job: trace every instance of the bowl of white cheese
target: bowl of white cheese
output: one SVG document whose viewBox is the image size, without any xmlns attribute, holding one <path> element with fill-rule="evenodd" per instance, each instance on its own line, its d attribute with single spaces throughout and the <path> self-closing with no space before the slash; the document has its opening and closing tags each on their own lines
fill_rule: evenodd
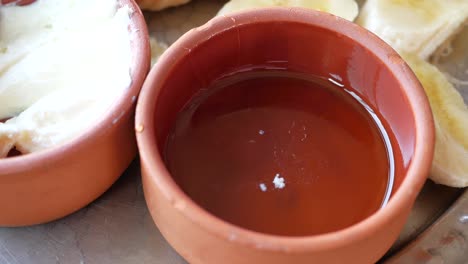
<svg viewBox="0 0 468 264">
<path fill-rule="evenodd" d="M 135 102 L 149 68 L 150 58 L 148 34 L 143 15 L 133 0 L 38 0 L 28 5 L 0 4 L 0 209 L 0 226 L 19 226 L 47 222 L 67 215 L 85 206 L 106 191 L 130 164 L 137 152 L 133 127 Z"/>
</svg>

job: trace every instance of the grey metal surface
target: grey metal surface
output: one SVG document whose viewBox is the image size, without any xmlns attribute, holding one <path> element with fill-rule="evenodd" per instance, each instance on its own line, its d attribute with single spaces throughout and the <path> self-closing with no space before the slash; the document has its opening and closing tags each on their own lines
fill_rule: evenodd
<svg viewBox="0 0 468 264">
<path fill-rule="evenodd" d="M 404 264 L 408 263 L 429 264 L 464 264 L 468 263 L 468 191 L 463 194 L 448 211 L 418 237 L 402 250 L 387 261 L 386 264 Z"/>
<path fill-rule="evenodd" d="M 101 197 L 87 207 L 67 217 L 51 223 L 29 227 L 15 228 L 0 228 L 0 263 L 13 264 L 21 263 L 30 264 L 68 263 L 87 264 L 152 263 L 177 264 L 185 262 L 167 243 L 156 228 L 147 210 L 142 191 L 138 162 L 136 160 L 113 187 Z M 444 263 L 468 263 L 467 257 L 468 223 L 468 195 L 465 191 L 464 196 L 454 203 L 463 191 L 437 185 L 428 181 L 417 201 L 407 224 L 398 241 L 389 253 L 389 263 L 419 263 L 423 264 Z M 168 44 L 172 43 L 182 34 L 191 28 L 203 24 L 213 16 L 224 1 L 199 0 L 185 6 L 171 9 L 158 13 L 146 13 L 151 33 Z M 442 66 L 458 75 L 458 69 L 453 63 L 446 62 Z M 427 257 L 416 258 L 419 255 Z"/>
</svg>

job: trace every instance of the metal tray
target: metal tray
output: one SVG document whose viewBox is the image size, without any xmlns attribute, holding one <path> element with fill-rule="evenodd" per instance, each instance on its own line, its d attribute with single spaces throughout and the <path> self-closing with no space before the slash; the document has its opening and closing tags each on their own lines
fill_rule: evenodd
<svg viewBox="0 0 468 264">
<path fill-rule="evenodd" d="M 186 263 L 166 242 L 153 223 L 146 206 L 143 195 L 138 161 L 135 161 L 109 191 L 87 207 L 63 219 L 42 225 L 18 228 L 0 228 L 0 263 L 32 263 L 36 264 L 63 263 L 92 264 L 142 263 L 156 263 L 173 264 Z M 418 198 L 408 221 L 397 242 L 379 263 L 398 263 L 434 264 L 438 263 L 463 264 L 468 263 L 468 191 L 441 186 L 428 181 Z M 192 28 L 203 24 L 215 15 L 217 11 L 225 1 L 217 0 L 199 0 L 187 5 L 158 12 L 145 14 L 151 34 L 169 45 L 185 32 Z M 455 41 L 452 55 L 440 60 L 439 65 L 443 71 L 449 72 L 451 76 L 468 81 L 468 26 L 463 31 Z M 461 90 L 465 100 L 468 99 L 468 84 L 460 84 L 456 87 Z"/>
</svg>

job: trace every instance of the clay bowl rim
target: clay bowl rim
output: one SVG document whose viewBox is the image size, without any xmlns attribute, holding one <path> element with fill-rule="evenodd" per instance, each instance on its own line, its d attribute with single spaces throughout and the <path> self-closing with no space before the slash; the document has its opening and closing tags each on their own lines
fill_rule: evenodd
<svg viewBox="0 0 468 264">
<path fill-rule="evenodd" d="M 57 162 L 72 158 L 75 154 L 87 149 L 92 149 L 95 138 L 102 134 L 108 133 L 114 122 L 131 109 L 136 100 L 144 82 L 150 63 L 150 50 L 147 26 L 143 15 L 137 4 L 134 0 L 118 0 L 119 6 L 129 6 L 132 12 L 129 14 L 130 20 L 129 34 L 131 38 L 132 62 L 130 71 L 132 82 L 125 90 L 115 101 L 104 116 L 77 137 L 61 145 L 37 152 L 19 156 L 0 159 L 0 181 L 8 179 L 9 175 L 14 174 L 16 179 L 19 177 L 36 177 L 36 175 L 29 173 L 39 169 L 48 168 L 52 169 Z"/>
<path fill-rule="evenodd" d="M 140 152 L 140 159 L 147 172 L 147 180 L 161 191 L 163 195 L 181 215 L 205 231 L 232 243 L 237 243 L 258 249 L 291 253 L 296 252 L 315 252 L 337 248 L 366 238 L 381 231 L 389 224 L 412 205 L 427 177 L 432 160 L 434 144 L 434 129 L 432 115 L 424 90 L 410 68 L 398 54 L 378 37 L 361 27 L 344 19 L 326 13 L 298 8 L 264 8 L 251 11 L 240 12 L 225 16 L 216 17 L 203 26 L 191 30 L 174 43 L 161 57 L 157 66 L 151 70 L 144 85 L 137 105 L 136 122 L 137 140 Z M 157 99 L 164 82 L 171 73 L 172 69 L 191 49 L 208 40 L 215 34 L 219 34 L 234 27 L 249 24 L 275 22 L 279 21 L 304 24 L 314 27 L 319 27 L 343 35 L 365 48 L 380 60 L 406 89 L 402 89 L 407 98 L 415 119 L 415 150 L 405 178 L 400 187 L 386 206 L 371 216 L 352 226 L 338 231 L 318 235 L 297 237 L 283 236 L 261 233 L 243 228 L 225 221 L 211 214 L 202 208 L 183 192 L 170 175 L 159 153 L 155 135 L 154 113 Z M 146 199 L 148 196 L 148 188 L 144 188 Z"/>
</svg>

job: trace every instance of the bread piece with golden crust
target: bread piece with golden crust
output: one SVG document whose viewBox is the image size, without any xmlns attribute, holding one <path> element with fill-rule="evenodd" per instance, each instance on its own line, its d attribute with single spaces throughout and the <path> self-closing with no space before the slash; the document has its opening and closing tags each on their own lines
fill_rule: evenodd
<svg viewBox="0 0 468 264">
<path fill-rule="evenodd" d="M 184 4 L 189 2 L 191 0 L 137 0 L 138 3 L 141 9 L 145 10 L 149 10 L 156 11 L 161 10 L 165 8 L 171 7 Z"/>
</svg>

